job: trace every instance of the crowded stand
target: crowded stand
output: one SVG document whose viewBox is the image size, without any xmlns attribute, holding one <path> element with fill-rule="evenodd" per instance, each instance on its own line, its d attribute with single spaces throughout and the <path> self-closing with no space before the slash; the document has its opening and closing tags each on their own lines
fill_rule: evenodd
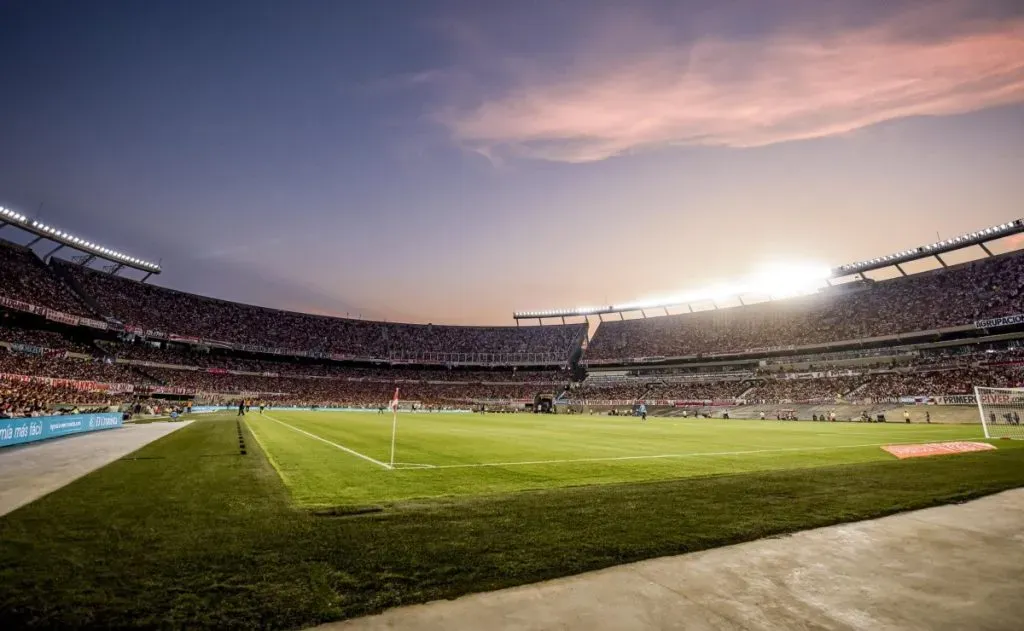
<svg viewBox="0 0 1024 631">
<path fill-rule="evenodd" d="M 728 381 L 691 381 L 653 384 L 647 394 L 646 399 L 685 400 L 725 400 L 737 398 L 750 388 L 750 382 L 730 380 Z"/>
<path fill-rule="evenodd" d="M 348 364 L 264 359 L 241 357 L 224 352 L 211 352 L 204 350 L 195 350 L 183 345 L 172 345 L 159 347 L 146 343 L 119 343 L 104 341 L 97 346 L 102 354 L 115 358 L 161 364 L 296 376 L 311 376 L 345 378 L 395 379 L 425 381 L 500 382 L 566 384 L 571 378 L 570 372 L 564 369 L 538 370 L 495 369 L 489 370 L 441 368 L 423 368 L 404 366 L 353 366 Z"/>
<path fill-rule="evenodd" d="M 229 397 L 253 398 L 279 405 L 381 407 L 400 389 L 403 400 L 437 408 L 488 402 L 532 402 L 539 393 L 567 403 L 608 401 L 777 403 L 848 399 L 861 401 L 968 394 L 975 385 L 1023 386 L 1024 345 L 1005 336 L 934 341 L 901 341 L 899 346 L 850 348 L 758 358 L 756 354 L 796 346 L 971 324 L 976 320 L 1023 313 L 1024 255 L 1016 253 L 894 280 L 859 282 L 799 298 L 687 314 L 601 322 L 585 356 L 595 360 L 703 355 L 698 361 L 659 362 L 594 372 L 576 384 L 572 364 L 585 339 L 588 325 L 481 327 L 399 324 L 292 313 L 187 294 L 60 261 L 45 266 L 31 250 L 0 241 L 0 295 L 9 298 L 0 326 L 0 414 L 25 416 L 121 404 L 149 396 L 216 401 Z M 76 326 L 76 320 L 13 304 L 11 300 L 111 322 Z M 754 358 L 714 358 L 715 354 L 751 350 Z M 541 361 L 521 369 L 510 365 L 528 356 Z M 147 410 L 167 405 L 154 401 Z"/>
<path fill-rule="evenodd" d="M 0 347 L 0 373 L 108 383 L 152 383 L 153 379 L 149 378 L 146 374 L 127 365 L 87 359 L 75 359 L 43 354 L 31 354 L 9 351 Z"/>
<path fill-rule="evenodd" d="M 760 401 L 783 401 L 832 400 L 841 397 L 866 381 L 867 377 L 857 376 L 855 377 L 828 377 L 797 379 L 779 379 L 763 380 L 756 383 L 753 391 L 745 397 L 749 400 Z"/>
<path fill-rule="evenodd" d="M 94 411 L 105 411 L 111 407 L 122 403 L 123 398 L 100 392 L 90 392 L 66 387 L 56 386 L 42 382 L 24 381 L 5 381 L 0 381 L 0 418 L 36 417 L 70 413 L 82 413 Z"/>
<path fill-rule="evenodd" d="M 585 382 L 575 387 L 568 393 L 569 399 L 573 401 L 594 400 L 640 400 L 645 398 L 651 385 L 646 381 L 625 381 L 610 383 L 601 383 Z"/>
<path fill-rule="evenodd" d="M 87 294 L 97 301 L 104 313 L 131 327 L 228 343 L 337 354 L 363 358 L 401 358 L 427 353 L 451 356 L 463 355 L 544 356 L 544 360 L 565 363 L 586 333 L 586 324 L 543 326 L 481 327 L 404 324 L 330 317 L 282 311 L 203 297 L 151 285 L 62 262 L 54 263 L 74 278 Z"/>
<path fill-rule="evenodd" d="M 67 314 L 91 317 L 94 316 L 76 294 L 55 275 L 48 270 L 41 260 L 29 249 L 0 239 L 0 296 L 39 307 L 50 308 Z"/>
<path fill-rule="evenodd" d="M 1024 313 L 1024 303 L 1021 292 L 1024 285 L 1024 254 L 1014 253 L 952 267 L 878 282 L 868 282 L 862 287 L 841 287 L 825 290 L 813 296 L 760 303 L 751 305 L 640 319 L 604 321 L 599 327 L 587 349 L 587 359 L 598 360 L 658 356 L 685 356 L 834 342 L 972 324 L 977 320 Z"/>
<path fill-rule="evenodd" d="M 393 374 L 391 379 L 378 378 L 372 379 L 281 377 L 147 367 L 146 371 L 164 385 L 193 392 L 224 393 L 250 393 L 267 398 L 296 398 L 306 401 L 333 401 L 353 405 L 376 405 L 389 401 L 396 387 L 400 387 L 402 399 L 427 402 L 464 401 L 487 399 L 531 399 L 538 391 L 538 385 L 521 383 L 453 383 L 418 381 L 405 381 L 403 373 Z"/>
<path fill-rule="evenodd" d="M 75 340 L 64 334 L 56 331 L 26 328 L 19 326 L 11 325 L 0 319 L 0 341 L 24 347 L 33 347 L 39 349 L 60 350 L 85 354 L 91 354 L 96 352 L 96 348 L 91 344 Z"/>
<path fill-rule="evenodd" d="M 1019 367 L 994 367 L 990 366 L 920 372 L 892 372 L 873 375 L 871 380 L 858 394 L 862 396 L 877 399 L 905 396 L 933 396 L 967 394 L 972 394 L 975 386 L 1002 387 L 1019 387 L 1024 385 L 1024 371 Z"/>
</svg>

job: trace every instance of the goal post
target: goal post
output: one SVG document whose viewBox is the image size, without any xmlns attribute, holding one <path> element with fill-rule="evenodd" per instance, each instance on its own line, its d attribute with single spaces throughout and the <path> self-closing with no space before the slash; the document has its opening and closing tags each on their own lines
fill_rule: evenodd
<svg viewBox="0 0 1024 631">
<path fill-rule="evenodd" d="M 1000 388 L 975 386 L 975 396 L 980 417 L 986 438 L 1003 438 L 1024 439 L 1024 426 L 1020 423 L 1024 415 L 1024 388 Z"/>
</svg>

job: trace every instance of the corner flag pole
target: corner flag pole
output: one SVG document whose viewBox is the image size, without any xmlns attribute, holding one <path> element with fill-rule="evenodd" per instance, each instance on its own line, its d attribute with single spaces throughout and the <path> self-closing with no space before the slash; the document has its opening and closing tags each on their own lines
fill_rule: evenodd
<svg viewBox="0 0 1024 631">
<path fill-rule="evenodd" d="M 393 469 L 394 467 L 396 434 L 397 428 L 397 412 L 399 400 L 399 389 L 397 386 L 395 392 L 391 405 L 393 416 L 391 443 L 389 467 Z"/>
</svg>

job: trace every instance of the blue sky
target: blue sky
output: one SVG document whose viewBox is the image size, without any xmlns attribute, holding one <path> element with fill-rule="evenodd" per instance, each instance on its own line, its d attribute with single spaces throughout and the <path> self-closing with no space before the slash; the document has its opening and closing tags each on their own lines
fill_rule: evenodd
<svg viewBox="0 0 1024 631">
<path fill-rule="evenodd" d="M 57 226 L 147 259 L 161 259 L 166 272 L 155 282 L 186 290 L 276 307 L 424 322 L 509 323 L 512 310 L 624 301 L 691 288 L 741 275 L 767 260 L 841 264 L 1021 216 L 1024 179 L 1024 8 L 1012 2 L 570 2 L 140 2 L 0 1 L 0 203 Z"/>
</svg>

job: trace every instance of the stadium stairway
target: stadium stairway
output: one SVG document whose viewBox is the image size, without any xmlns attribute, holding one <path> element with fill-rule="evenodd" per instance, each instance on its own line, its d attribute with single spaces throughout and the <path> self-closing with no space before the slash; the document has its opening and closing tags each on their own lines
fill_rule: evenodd
<svg viewBox="0 0 1024 631">
<path fill-rule="evenodd" d="M 62 266 L 51 259 L 49 263 L 42 263 L 49 273 L 53 274 L 95 314 L 99 317 L 105 317 L 103 310 L 93 297 L 88 294 L 80 284 L 80 283 L 64 270 Z"/>
<path fill-rule="evenodd" d="M 756 390 L 757 385 L 752 385 L 745 390 L 736 398 L 744 400 Z"/>
<path fill-rule="evenodd" d="M 871 383 L 871 379 L 867 379 L 848 392 L 842 394 L 845 397 L 849 397 L 853 395 L 862 390 Z"/>
<path fill-rule="evenodd" d="M 153 383 L 159 384 L 164 386 L 168 385 L 166 381 L 158 378 L 144 370 L 144 368 L 136 365 L 131 366 L 133 371 L 141 375 L 146 379 Z"/>
</svg>

